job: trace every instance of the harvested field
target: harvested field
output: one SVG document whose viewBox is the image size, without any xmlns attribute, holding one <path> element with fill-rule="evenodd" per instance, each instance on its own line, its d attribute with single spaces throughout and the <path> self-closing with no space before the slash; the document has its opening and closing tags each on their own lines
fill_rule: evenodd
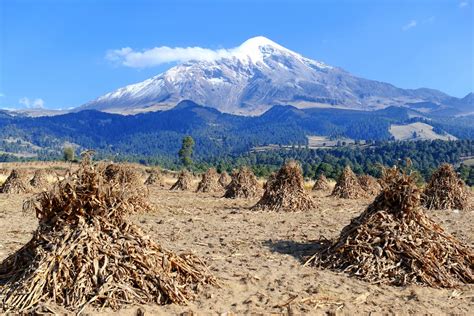
<svg viewBox="0 0 474 316">
<path fill-rule="evenodd" d="M 341 230 L 366 208 L 371 201 L 365 199 L 353 200 L 322 196 L 318 198 L 319 209 L 309 212 L 256 212 L 249 210 L 259 199 L 223 199 L 220 193 L 197 193 L 190 191 L 172 191 L 150 186 L 150 198 L 152 203 L 158 206 L 154 212 L 133 214 L 131 220 L 156 242 L 174 253 L 191 252 L 204 260 L 221 284 L 221 288 L 205 287 L 189 305 L 139 305 L 122 309 L 116 313 L 122 315 L 136 315 L 139 308 L 149 315 L 162 315 L 188 313 L 208 314 L 227 313 L 276 313 L 315 314 L 320 315 L 328 313 L 347 314 L 469 314 L 473 309 L 474 285 L 467 285 L 454 289 L 437 289 L 416 285 L 401 287 L 371 284 L 355 278 L 329 270 L 302 265 L 321 247 L 317 242 L 323 236 L 329 239 L 337 238 Z M 28 194 L 0 195 L 0 229 L 3 233 L 0 243 L 0 261 L 14 253 L 30 240 L 38 222 L 32 213 L 22 214 L 21 207 Z M 474 223 L 472 210 L 462 212 L 439 210 L 430 210 L 425 212 L 455 237 L 472 248 L 474 244 Z M 108 315 L 114 311 L 106 308 L 101 313 L 89 307 L 83 312 L 96 315 Z M 60 313 L 65 311 L 58 306 L 48 305 L 52 310 Z M 308 192 L 314 198 L 318 192 Z M 177 179 L 165 179 L 172 182 Z"/>
<path fill-rule="evenodd" d="M 70 311 L 80 313 L 87 307 L 119 309 L 125 305 L 154 303 L 159 304 L 184 304 L 194 297 L 200 285 L 218 283 L 199 258 L 189 253 L 177 255 L 151 240 L 137 227 L 130 222 L 128 216 L 139 211 L 152 211 L 144 190 L 131 182 L 121 182 L 107 181 L 104 174 L 91 165 L 87 155 L 80 169 L 48 191 L 39 194 L 26 201 L 23 209 L 35 211 L 39 224 L 31 240 L 0 263 L 0 295 L 3 312 L 28 313 L 37 311 L 42 305 L 52 303 Z"/>
</svg>

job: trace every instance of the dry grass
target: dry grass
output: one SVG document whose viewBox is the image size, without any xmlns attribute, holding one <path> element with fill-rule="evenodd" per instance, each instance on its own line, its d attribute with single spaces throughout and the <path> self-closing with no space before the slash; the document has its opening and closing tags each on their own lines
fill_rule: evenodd
<svg viewBox="0 0 474 316">
<path fill-rule="evenodd" d="M 383 283 L 393 285 L 419 284 L 434 287 L 454 287 L 464 283 L 474 283 L 474 252 L 468 247 L 449 234 L 425 214 L 420 205 L 420 191 L 416 185 L 413 177 L 394 168 L 385 171 L 384 186 L 382 191 L 371 205 L 361 214 L 352 220 L 350 224 L 343 228 L 338 239 L 324 247 L 312 259 L 316 265 L 345 272 L 373 283 Z"/>
<path fill-rule="evenodd" d="M 190 254 L 177 255 L 163 248 L 148 237 L 127 219 L 128 214 L 150 209 L 145 190 L 122 177 L 115 177 L 110 181 L 89 162 L 86 158 L 81 168 L 66 179 L 58 183 L 49 191 L 41 193 L 24 205 L 26 209 L 34 209 L 39 220 L 39 225 L 30 241 L 19 250 L 5 259 L 0 265 L 0 295 L 3 312 L 31 313 L 43 303 L 52 302 L 78 314 L 88 305 L 118 309 L 127 304 L 172 303 L 184 304 L 195 295 L 198 285 L 216 282 L 200 259 Z M 123 176 L 127 172 L 114 167 L 115 173 Z"/>
<path fill-rule="evenodd" d="M 260 201 L 251 209 L 255 210 L 276 211 L 292 212 L 297 211 L 308 211 L 316 208 L 316 204 L 304 189 L 304 181 L 300 165 L 294 161 L 289 161 L 279 171 L 278 173 L 270 176 L 265 186 L 265 191 Z"/>
<path fill-rule="evenodd" d="M 422 197 L 423 204 L 429 209 L 454 209 L 465 210 L 469 208 L 469 195 L 470 193 L 466 185 L 458 176 L 451 165 L 447 164 L 443 164 L 432 175 L 429 182 L 425 188 Z"/>
</svg>

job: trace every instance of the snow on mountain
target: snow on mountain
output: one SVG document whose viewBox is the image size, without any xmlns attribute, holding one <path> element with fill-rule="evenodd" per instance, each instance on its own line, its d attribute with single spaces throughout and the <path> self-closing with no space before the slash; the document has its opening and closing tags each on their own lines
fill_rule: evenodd
<svg viewBox="0 0 474 316">
<path fill-rule="evenodd" d="M 260 114 L 276 104 L 290 104 L 300 107 L 333 107 L 366 110 L 373 110 L 395 105 L 404 106 L 409 103 L 430 102 L 442 105 L 446 100 L 454 98 L 436 90 L 424 89 L 401 89 L 389 84 L 356 77 L 345 71 L 305 57 L 261 36 L 248 39 L 238 47 L 229 51 L 217 60 L 191 61 L 180 64 L 163 73 L 139 83 L 129 85 L 104 95 L 80 107 L 79 109 L 95 109 L 109 112 L 130 113 L 168 109 L 174 106 L 182 100 L 188 99 L 197 103 L 213 107 L 223 112 L 247 115 Z"/>
</svg>

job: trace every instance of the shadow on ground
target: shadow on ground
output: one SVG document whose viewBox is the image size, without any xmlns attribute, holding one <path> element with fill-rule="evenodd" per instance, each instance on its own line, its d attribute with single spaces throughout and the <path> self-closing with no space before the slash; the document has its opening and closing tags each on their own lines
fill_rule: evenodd
<svg viewBox="0 0 474 316">
<path fill-rule="evenodd" d="M 263 243 L 263 245 L 269 248 L 274 252 L 290 255 L 294 257 L 299 261 L 304 262 L 316 253 L 330 244 L 330 241 L 326 239 L 322 239 L 305 242 L 298 242 L 291 240 L 268 240 Z"/>
</svg>

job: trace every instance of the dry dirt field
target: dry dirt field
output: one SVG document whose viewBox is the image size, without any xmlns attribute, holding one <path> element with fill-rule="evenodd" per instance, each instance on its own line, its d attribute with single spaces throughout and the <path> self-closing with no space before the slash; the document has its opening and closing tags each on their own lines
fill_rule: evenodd
<svg viewBox="0 0 474 316">
<path fill-rule="evenodd" d="M 173 192 L 156 187 L 150 187 L 150 197 L 156 208 L 152 213 L 134 215 L 132 220 L 154 239 L 165 247 L 176 252 L 192 252 L 203 259 L 220 282 L 220 288 L 203 287 L 193 302 L 186 306 L 173 305 L 161 306 L 130 306 L 115 313 L 123 315 L 135 315 L 140 308 L 148 315 L 183 314 L 222 314 L 226 315 L 250 313 L 263 314 L 464 314 L 472 314 L 474 310 L 474 284 L 455 289 L 434 289 L 420 286 L 398 287 L 370 284 L 345 275 L 304 265 L 305 260 L 315 252 L 321 238 L 335 238 L 343 227 L 369 204 L 370 200 L 347 200 L 335 199 L 319 193 L 311 193 L 318 202 L 319 208 L 309 212 L 283 213 L 255 212 L 248 209 L 258 200 L 225 199 L 216 194 L 185 192 Z M 37 222 L 33 214 L 21 212 L 23 200 L 30 195 L 14 195 L 0 194 L 0 261 L 18 249 L 29 240 Z M 474 247 L 474 210 L 460 212 L 444 211 L 427 212 L 453 235 Z M 112 310 L 97 311 L 88 308 L 87 314 L 111 314 Z M 170 178 L 166 181 L 171 185 L 175 179 Z"/>
</svg>

